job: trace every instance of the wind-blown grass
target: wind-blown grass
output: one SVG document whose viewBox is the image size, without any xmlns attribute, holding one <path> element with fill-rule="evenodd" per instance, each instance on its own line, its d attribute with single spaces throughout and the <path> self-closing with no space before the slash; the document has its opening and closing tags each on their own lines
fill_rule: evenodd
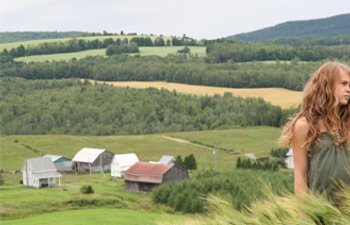
<svg viewBox="0 0 350 225">
<path fill-rule="evenodd" d="M 298 225 L 326 224 L 346 225 L 350 224 L 350 187 L 343 186 L 339 194 L 340 203 L 337 207 L 328 200 L 325 196 L 312 193 L 308 193 L 301 197 L 298 197 L 290 193 L 280 196 L 275 195 L 271 189 L 265 187 L 265 192 L 267 199 L 255 202 L 241 211 L 235 210 L 233 205 L 230 203 L 231 201 L 212 195 L 208 197 L 209 206 L 205 215 L 198 215 L 185 220 L 180 224 L 195 225 L 244 225 L 248 224 L 253 225 L 269 225 L 273 224 Z M 165 222 L 157 223 L 160 225 L 176 225 L 181 223 Z"/>
</svg>

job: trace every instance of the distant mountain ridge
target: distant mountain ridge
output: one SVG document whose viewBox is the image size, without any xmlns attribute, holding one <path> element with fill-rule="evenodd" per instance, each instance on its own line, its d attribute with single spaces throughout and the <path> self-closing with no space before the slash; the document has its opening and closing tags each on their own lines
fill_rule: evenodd
<svg viewBox="0 0 350 225">
<path fill-rule="evenodd" d="M 278 38 L 291 37 L 306 37 L 310 36 L 315 37 L 330 37 L 343 36 L 350 35 L 350 13 L 320 19 L 316 19 L 300 21 L 291 21 L 283 23 L 273 26 L 246 33 L 243 33 L 227 37 L 229 39 L 239 40 L 244 41 L 266 41 Z"/>
</svg>

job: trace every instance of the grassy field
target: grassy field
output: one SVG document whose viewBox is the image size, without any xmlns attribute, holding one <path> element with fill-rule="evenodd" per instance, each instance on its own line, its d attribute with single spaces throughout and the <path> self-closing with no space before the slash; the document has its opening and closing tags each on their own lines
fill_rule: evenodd
<svg viewBox="0 0 350 225">
<path fill-rule="evenodd" d="M 235 96 L 248 97 L 260 97 L 274 105 L 280 106 L 284 109 L 297 106 L 301 103 L 302 97 L 302 92 L 294 91 L 289 90 L 280 88 L 249 88 L 251 89 L 245 88 L 240 89 L 203 86 L 199 86 L 183 84 L 176 83 L 158 82 L 145 82 L 131 81 L 129 82 L 99 82 L 110 84 L 116 86 L 138 88 L 143 88 L 152 87 L 160 89 L 163 88 L 171 91 L 175 90 L 179 93 L 193 94 L 198 95 L 205 95 L 212 96 L 216 94 L 222 95 L 227 92 L 231 93 Z"/>
<path fill-rule="evenodd" d="M 104 148 L 116 154 L 129 153 L 136 153 L 141 161 L 158 161 L 162 155 L 180 155 L 184 157 L 192 153 L 195 157 L 197 161 L 199 169 L 209 169 L 214 167 L 212 150 L 214 145 L 217 150 L 216 158 L 220 163 L 218 170 L 230 170 L 234 168 L 237 156 L 241 154 L 253 153 L 259 156 L 264 156 L 268 155 L 271 149 L 278 147 L 277 142 L 280 132 L 280 128 L 264 127 L 249 127 L 228 130 L 206 131 L 186 132 L 163 134 L 132 136 L 81 136 L 47 135 L 39 136 L 33 135 L 24 135 L 0 136 L 0 168 L 9 171 L 20 170 L 24 161 L 26 158 L 39 157 L 47 154 L 62 155 L 66 157 L 73 158 L 78 151 L 84 147 L 99 148 Z M 163 137 L 166 136 L 184 139 L 191 143 L 185 143 L 173 141 Z M 212 146 L 209 149 L 205 146 Z M 200 142 L 201 146 L 196 145 Z"/>
<path fill-rule="evenodd" d="M 10 49 L 20 47 L 18 46 L 23 45 L 25 47 L 32 46 L 36 46 L 42 43 L 62 42 L 66 42 L 67 41 L 72 40 L 72 38 L 61 38 L 57 39 L 46 39 L 34 40 L 17 42 L 5 43 L 1 43 L 0 46 L 0 52 L 1 52 L 5 49 L 6 49 L 10 52 Z M 105 36 L 97 36 L 81 37 L 77 37 L 77 39 L 82 39 L 88 41 L 96 40 L 97 39 L 101 41 L 111 38 L 115 40 L 119 38 L 122 41 L 125 37 L 129 40 L 134 37 L 145 37 L 143 38 L 149 37 L 154 41 L 157 36 L 144 35 L 107 35 Z M 164 37 L 166 36 L 162 37 L 164 40 L 166 44 L 167 40 L 171 40 L 172 37 Z"/>
<path fill-rule="evenodd" d="M 223 171 L 234 170 L 237 157 L 246 153 L 253 153 L 257 156 L 268 156 L 271 149 L 278 147 L 277 142 L 280 132 L 280 128 L 262 127 L 248 127 L 228 130 L 190 132 L 132 136 L 111 136 L 103 137 L 52 135 L 42 136 L 26 135 L 0 136 L 0 167 L 7 171 L 20 170 L 25 158 L 39 157 L 45 154 L 53 154 L 73 157 L 77 151 L 84 147 L 105 148 L 114 153 L 136 153 L 141 161 L 158 161 L 163 154 L 184 157 L 194 153 L 198 166 L 197 171 L 208 169 Z M 111 178 L 110 173 L 100 174 L 63 174 L 60 180 L 61 187 L 45 189 L 26 188 L 20 184 L 22 174 L 14 174 L 6 172 L 3 176 L 6 185 L 0 186 L 0 214 L 1 224 L 57 224 L 57 218 L 66 218 L 69 224 L 157 224 L 157 221 L 166 220 L 180 221 L 188 217 L 184 215 L 175 215 L 172 209 L 165 206 L 155 205 L 151 200 L 150 195 L 130 192 L 125 192 L 125 184 L 121 178 Z M 92 185 L 95 194 L 87 195 L 80 194 L 79 190 L 82 185 Z M 217 154 L 213 155 L 214 147 Z"/>
<path fill-rule="evenodd" d="M 57 212 L 38 215 L 28 218 L 19 220 L 3 221 L 0 223 L 3 225 L 56 225 L 59 223 L 66 225 L 107 225 L 111 224 L 130 225 L 152 225 L 164 221 L 172 223 L 171 221 L 175 221 L 179 222 L 184 220 L 184 216 L 179 216 L 166 214 L 154 213 L 150 213 L 134 210 L 118 209 L 100 208 L 95 209 L 77 210 L 70 210 Z"/>
<path fill-rule="evenodd" d="M 124 180 L 120 178 L 112 180 L 110 176 L 99 174 L 85 174 L 75 175 L 64 174 L 61 178 L 61 187 L 38 189 L 25 187 L 19 184 L 20 175 L 14 175 L 4 174 L 6 181 L 19 181 L 15 183 L 0 186 L 0 216 L 1 224 L 21 224 L 25 225 L 34 224 L 57 224 L 58 220 L 64 224 L 123 224 L 127 225 L 136 224 L 156 224 L 157 221 L 165 220 L 183 220 L 186 216 L 173 214 L 172 209 L 163 206 L 159 207 L 152 202 L 150 195 L 131 192 L 125 192 L 125 187 Z M 94 193 L 88 195 L 80 193 L 80 186 L 89 185 L 93 188 Z"/>
<path fill-rule="evenodd" d="M 37 62 L 50 61 L 69 60 L 73 58 L 80 59 L 89 56 L 106 56 L 106 49 L 95 49 L 93 50 L 89 50 L 71 53 L 52 54 L 48 55 L 36 55 L 16 58 L 15 61 L 30 62 Z M 156 55 L 163 57 L 167 56 L 169 54 L 177 54 L 177 51 L 184 48 L 183 46 L 164 46 L 162 47 L 139 47 L 141 56 Z M 206 56 L 206 51 L 205 53 L 206 48 L 203 46 L 193 46 L 188 48 L 192 49 L 191 50 L 190 54 L 201 56 Z M 135 55 L 134 53 L 129 55 Z"/>
</svg>

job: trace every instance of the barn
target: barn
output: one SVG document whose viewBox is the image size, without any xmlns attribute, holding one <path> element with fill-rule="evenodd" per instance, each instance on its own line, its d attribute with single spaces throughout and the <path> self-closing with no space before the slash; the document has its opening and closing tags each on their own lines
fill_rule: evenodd
<svg viewBox="0 0 350 225">
<path fill-rule="evenodd" d="M 72 166 L 74 171 L 79 172 L 104 172 L 110 169 L 110 165 L 114 156 L 114 154 L 106 149 L 88 148 L 84 147 L 86 148 L 81 149 L 74 157 L 72 160 Z"/>
<path fill-rule="evenodd" d="M 42 157 L 38 158 L 34 158 L 26 159 L 23 165 L 21 170 L 23 177 L 23 185 L 26 186 L 38 188 L 50 187 L 54 187 L 56 184 L 56 178 L 59 178 L 59 187 L 60 185 L 60 177 L 63 176 L 59 173 L 58 173 L 56 168 L 54 164 L 50 158 L 47 158 Z"/>
<path fill-rule="evenodd" d="M 62 172 L 67 172 L 72 171 L 72 159 L 63 156 L 55 155 L 45 155 L 42 157 L 46 158 L 50 158 L 53 162 L 57 170 L 57 171 Z"/>
<path fill-rule="evenodd" d="M 147 193 L 151 192 L 154 187 L 161 184 L 166 183 L 170 183 L 187 179 L 189 179 L 188 171 L 177 165 L 173 164 L 158 164 L 143 162 L 137 162 L 127 170 L 124 178 L 126 186 L 126 190 L 136 192 Z"/>
<path fill-rule="evenodd" d="M 135 163 L 139 161 L 139 160 L 136 154 L 134 153 L 129 153 L 127 154 L 115 154 L 112 161 L 111 166 L 111 176 L 114 177 L 124 177 L 126 171 Z"/>
<path fill-rule="evenodd" d="M 175 162 L 175 158 L 174 156 L 164 155 L 163 155 L 158 162 L 161 164 L 173 164 Z"/>
</svg>

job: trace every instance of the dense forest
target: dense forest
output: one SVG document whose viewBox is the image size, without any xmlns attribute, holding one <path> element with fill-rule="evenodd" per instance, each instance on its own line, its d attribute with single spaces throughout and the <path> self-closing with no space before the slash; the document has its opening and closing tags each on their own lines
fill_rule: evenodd
<svg viewBox="0 0 350 225">
<path fill-rule="evenodd" d="M 101 84 L 93 84 L 75 79 L 47 80 L 26 80 L 22 78 L 0 78 L 0 135 L 19 134 L 59 134 L 82 135 L 112 135 L 145 134 L 201 130 L 222 129 L 239 126 L 280 126 L 284 121 L 287 115 L 280 107 L 274 106 L 260 98 L 248 98 L 236 97 L 229 93 L 223 96 L 217 95 L 212 97 L 206 96 L 196 96 L 179 94 L 175 91 L 159 90 L 154 88 L 140 89 L 122 88 Z"/>
</svg>

